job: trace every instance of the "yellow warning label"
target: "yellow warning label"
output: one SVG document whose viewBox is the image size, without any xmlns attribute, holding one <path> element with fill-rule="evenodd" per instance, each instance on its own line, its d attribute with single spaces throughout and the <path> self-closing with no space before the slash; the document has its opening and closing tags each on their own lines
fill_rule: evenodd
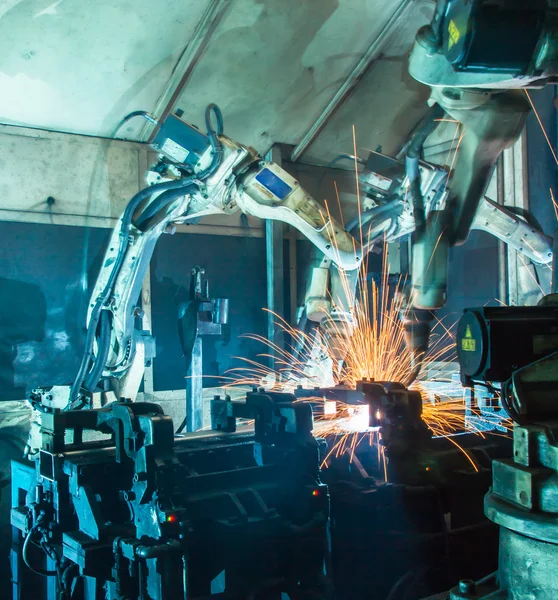
<svg viewBox="0 0 558 600">
<path fill-rule="evenodd" d="M 460 32 L 453 20 L 450 21 L 448 28 L 449 39 L 448 42 L 448 51 L 459 41 L 460 37 Z"/>
<path fill-rule="evenodd" d="M 466 328 L 465 337 L 461 341 L 461 346 L 463 351 L 474 352 L 476 351 L 476 340 L 473 338 L 469 324 Z"/>
</svg>

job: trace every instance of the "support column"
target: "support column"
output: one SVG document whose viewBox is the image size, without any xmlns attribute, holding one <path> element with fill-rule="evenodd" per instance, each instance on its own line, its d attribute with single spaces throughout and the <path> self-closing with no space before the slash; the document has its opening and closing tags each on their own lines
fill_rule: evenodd
<svg viewBox="0 0 558 600">
<path fill-rule="evenodd" d="M 198 335 L 193 345 L 191 363 L 187 373 L 186 384 L 186 432 L 193 432 L 203 429 L 203 411 L 204 407 L 203 396 L 203 366 L 202 343 L 202 337 Z"/>
<path fill-rule="evenodd" d="M 266 270 L 267 292 L 267 308 L 269 312 L 267 316 L 267 336 L 269 341 L 281 347 L 283 346 L 283 333 L 276 323 L 276 318 L 272 312 L 284 317 L 284 272 L 283 249 L 284 225 L 281 221 L 266 220 L 265 228 L 266 242 Z M 281 153 L 279 147 L 274 145 L 265 157 L 267 161 L 272 161 L 281 166 Z M 274 366 L 274 349 L 270 348 L 270 367 Z"/>
<path fill-rule="evenodd" d="M 499 178 L 498 183 L 500 196 L 503 200 L 504 205 L 527 211 L 529 206 L 525 175 L 526 171 L 526 137 L 524 132 L 514 146 L 504 151 L 501 160 L 503 165 L 499 170 Z M 515 250 L 508 247 L 506 251 L 507 257 L 507 272 L 508 304 L 513 306 L 532 305 L 536 303 L 542 294 L 536 283 L 536 274 L 532 265 Z"/>
<path fill-rule="evenodd" d="M 290 306 L 290 324 L 294 326 L 297 321 L 298 296 L 297 281 L 297 230 L 290 226 L 289 235 L 289 284 Z"/>
</svg>

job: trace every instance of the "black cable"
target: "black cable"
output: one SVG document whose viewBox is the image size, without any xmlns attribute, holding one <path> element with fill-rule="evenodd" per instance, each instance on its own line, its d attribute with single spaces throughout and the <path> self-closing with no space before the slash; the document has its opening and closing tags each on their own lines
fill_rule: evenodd
<svg viewBox="0 0 558 600">
<path fill-rule="evenodd" d="M 341 153 L 335 158 L 326 165 L 326 169 L 332 168 L 336 163 L 342 160 L 351 160 L 354 164 L 355 160 L 358 164 L 366 165 L 366 161 L 363 159 L 357 156 L 346 153 Z"/>
<path fill-rule="evenodd" d="M 393 200 L 389 205 L 386 205 L 372 209 L 363 213 L 365 220 L 362 224 L 362 228 L 354 229 L 350 232 L 352 236 L 358 239 L 358 236 L 362 237 L 362 243 L 364 248 L 368 248 L 374 244 L 379 236 L 372 237 L 373 230 L 372 223 L 373 220 L 381 217 L 385 221 L 391 221 L 391 224 L 385 229 L 380 232 L 380 236 L 386 236 L 391 229 L 398 229 L 396 221 L 403 211 L 403 204 Z M 367 230 L 365 229 L 367 225 Z"/>
<path fill-rule="evenodd" d="M 504 409 L 508 415 L 512 420 L 520 425 L 527 425 L 526 418 L 520 415 L 514 407 L 512 402 L 513 392 L 511 388 L 512 384 L 512 378 L 502 384 L 501 395 L 501 401 Z"/>
<path fill-rule="evenodd" d="M 28 533 L 24 541 L 22 552 L 22 558 L 26 566 L 34 573 L 40 576 L 55 576 L 58 574 L 57 570 L 52 571 L 48 570 L 34 568 L 30 563 L 27 554 L 32 535 L 37 531 L 33 527 Z"/>
<path fill-rule="evenodd" d="M 224 125 L 222 113 L 221 109 L 215 103 L 211 103 L 206 107 L 205 114 L 205 122 L 207 131 L 209 135 L 219 136 L 223 135 L 224 129 Z M 217 127 L 218 128 L 214 129 L 211 122 L 211 116 L 212 112 L 214 114 L 217 121 Z"/>
<path fill-rule="evenodd" d="M 419 237 L 424 231 L 426 220 L 425 208 L 421 188 L 421 179 L 419 165 L 419 161 L 422 151 L 424 143 L 429 135 L 434 131 L 438 124 L 437 120 L 445 114 L 443 108 L 436 104 L 430 110 L 422 127 L 415 132 L 406 150 L 406 172 L 409 182 L 409 186 L 408 190 L 413 208 L 415 224 L 415 230 Z"/>
<path fill-rule="evenodd" d="M 134 223 L 135 227 L 139 229 L 150 219 L 156 215 L 159 211 L 163 209 L 174 200 L 189 193 L 189 192 L 196 187 L 192 185 L 186 188 L 177 190 L 168 190 L 157 197 L 154 201 L 150 203 Z M 193 181 L 193 177 L 189 179 Z"/>
<path fill-rule="evenodd" d="M 434 39 L 437 46 L 441 46 L 442 30 L 443 18 L 447 3 L 446 0 L 437 0 L 436 6 L 433 18 L 431 22 L 431 27 Z"/>
<path fill-rule="evenodd" d="M 392 588 L 386 600 L 402 600 L 402 598 L 407 598 L 409 591 L 413 589 L 417 582 L 430 570 L 430 566 L 424 565 L 419 565 L 413 569 L 408 571 L 404 574 L 399 579 Z M 403 596 L 399 595 L 402 593 L 406 594 Z M 408 584 L 413 584 L 412 586 Z"/>
<path fill-rule="evenodd" d="M 114 130 L 112 138 L 114 137 L 120 128 L 125 124 L 134 118 L 138 117 L 142 117 L 151 123 L 155 125 L 159 124 L 156 118 L 147 111 L 143 110 L 138 110 L 130 113 L 123 118 L 117 125 Z"/>
<path fill-rule="evenodd" d="M 94 365 L 86 379 L 84 386 L 86 390 L 93 392 L 96 388 L 106 363 L 110 349 L 111 332 L 110 319 L 110 315 L 107 310 L 103 310 L 101 314 L 99 327 L 100 331 L 97 341 L 97 354 Z"/>
</svg>

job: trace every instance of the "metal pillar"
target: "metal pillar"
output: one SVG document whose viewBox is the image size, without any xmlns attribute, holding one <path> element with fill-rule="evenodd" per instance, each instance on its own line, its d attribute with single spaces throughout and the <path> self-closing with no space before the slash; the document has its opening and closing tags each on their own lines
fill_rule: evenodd
<svg viewBox="0 0 558 600">
<path fill-rule="evenodd" d="M 295 324 L 297 320 L 298 299 L 297 268 L 297 230 L 290 226 L 289 235 L 289 283 L 290 305 L 290 321 L 291 325 Z"/>
<path fill-rule="evenodd" d="M 296 162 L 310 147 L 333 115 L 353 90 L 364 74 L 381 53 L 397 26 L 402 20 L 408 7 L 412 4 L 412 0 L 402 0 L 395 10 L 387 20 L 381 30 L 365 53 L 323 111 L 302 138 L 298 145 L 294 148 L 290 157 L 291 162 Z"/>
<path fill-rule="evenodd" d="M 273 313 L 284 318 L 284 273 L 283 246 L 284 226 L 282 222 L 267 219 L 265 224 L 266 240 L 266 270 L 267 292 L 267 336 L 269 341 L 279 347 L 283 347 L 283 332 L 276 322 L 277 320 Z M 279 147 L 273 146 L 266 156 L 266 160 L 271 161 L 281 165 L 281 153 Z M 270 347 L 270 366 L 273 367 L 275 351 Z"/>
<path fill-rule="evenodd" d="M 523 133 L 520 138 L 511 148 L 504 150 L 501 160 L 502 164 L 498 171 L 499 178 L 498 183 L 500 197 L 504 205 L 528 211 L 528 196 L 525 177 L 526 171 L 525 167 L 526 153 L 526 137 Z M 532 290 L 534 282 L 533 275 L 527 271 L 532 270 L 532 265 L 527 265 L 525 259 L 521 258 L 515 249 L 507 247 L 508 304 L 516 306 L 535 304 L 538 299 L 536 290 Z"/>
<path fill-rule="evenodd" d="M 203 425 L 203 369 L 202 338 L 198 334 L 193 346 L 191 363 L 187 373 L 186 386 L 186 432 L 193 432 L 202 429 Z"/>
</svg>

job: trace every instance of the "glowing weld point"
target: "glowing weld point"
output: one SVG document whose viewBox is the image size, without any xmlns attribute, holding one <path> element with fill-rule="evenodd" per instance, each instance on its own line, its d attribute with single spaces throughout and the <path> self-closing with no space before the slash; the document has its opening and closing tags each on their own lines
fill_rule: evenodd
<svg viewBox="0 0 558 600">
<path fill-rule="evenodd" d="M 381 419 L 381 413 L 379 409 L 376 412 L 376 419 L 379 420 Z"/>
<path fill-rule="evenodd" d="M 337 413 L 337 402 L 334 400 L 326 400 L 324 403 L 324 416 L 335 416 Z"/>
</svg>

